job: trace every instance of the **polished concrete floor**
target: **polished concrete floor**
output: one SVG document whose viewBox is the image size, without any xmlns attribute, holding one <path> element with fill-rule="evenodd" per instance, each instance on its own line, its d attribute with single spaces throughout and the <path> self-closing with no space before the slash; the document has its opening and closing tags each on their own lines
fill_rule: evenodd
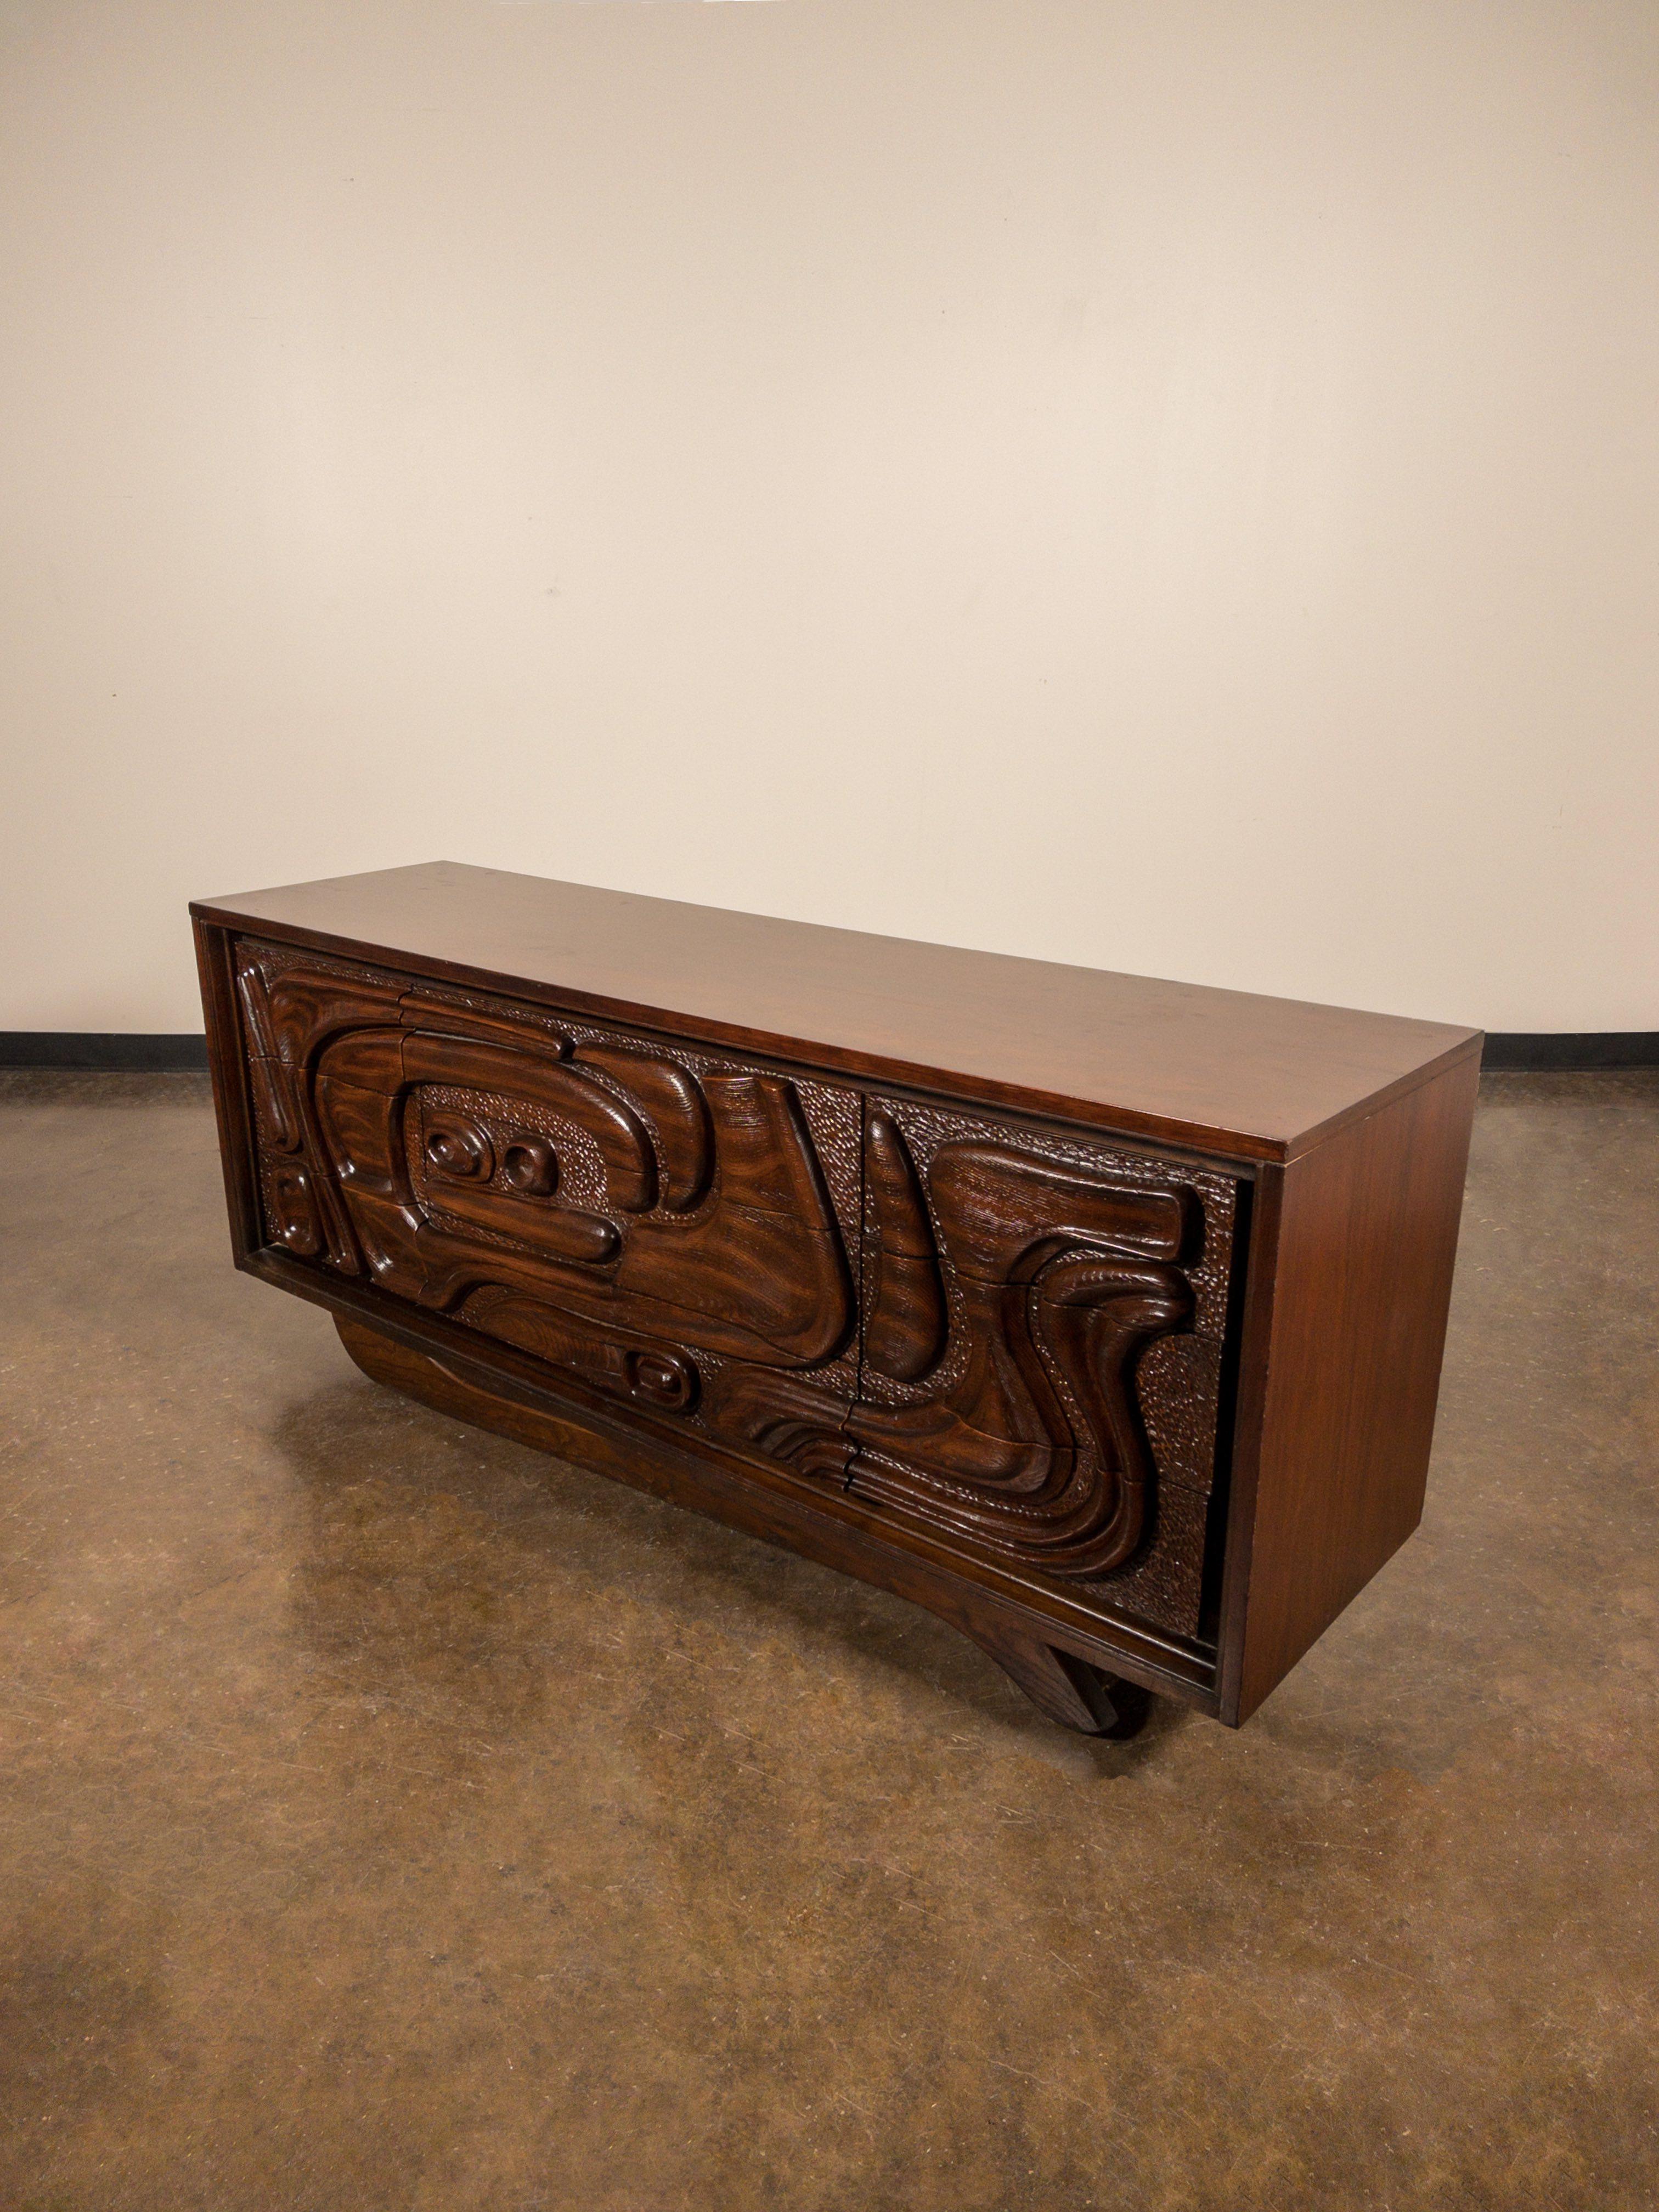
<svg viewBox="0 0 1659 2212">
<path fill-rule="evenodd" d="M 1070 1739 L 1038 1717 L 973 1647 L 900 1602 L 404 1403 L 356 1375 L 322 1314 L 232 1273 L 205 1084 L 191 1077 L 0 1078 L 0 2203 L 14 2212 L 1107 2212 L 1650 2207 L 1659 2197 L 1659 1079 L 1490 1078 L 1480 1116 L 1426 1524 L 1242 1735 L 1172 1709 L 1122 1748 Z"/>
</svg>

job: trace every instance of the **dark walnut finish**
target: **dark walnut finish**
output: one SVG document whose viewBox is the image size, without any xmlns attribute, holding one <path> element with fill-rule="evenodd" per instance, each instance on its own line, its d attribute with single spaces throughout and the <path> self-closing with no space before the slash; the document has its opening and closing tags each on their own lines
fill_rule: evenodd
<svg viewBox="0 0 1659 2212">
<path fill-rule="evenodd" d="M 368 1374 L 440 1408 L 689 1504 L 926 1604 L 979 1642 L 1049 1715 L 1092 1734 L 1130 1733 L 1155 1689 L 1242 1721 L 1411 1530 L 1420 1515 L 1480 1041 L 1476 1032 L 870 938 L 439 864 L 193 906 L 237 1264 L 333 1310 L 346 1349 Z"/>
</svg>

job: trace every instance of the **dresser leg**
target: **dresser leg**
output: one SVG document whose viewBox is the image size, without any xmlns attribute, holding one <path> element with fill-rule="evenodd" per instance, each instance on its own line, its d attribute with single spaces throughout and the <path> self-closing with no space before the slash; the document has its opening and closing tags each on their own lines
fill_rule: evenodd
<svg viewBox="0 0 1659 2212">
<path fill-rule="evenodd" d="M 1047 1717 L 1080 1733 L 1121 1741 L 1138 1735 L 1147 1717 L 1151 1694 L 1139 1686 L 1109 1674 L 1074 1655 L 995 1625 L 960 1623 Z"/>
</svg>

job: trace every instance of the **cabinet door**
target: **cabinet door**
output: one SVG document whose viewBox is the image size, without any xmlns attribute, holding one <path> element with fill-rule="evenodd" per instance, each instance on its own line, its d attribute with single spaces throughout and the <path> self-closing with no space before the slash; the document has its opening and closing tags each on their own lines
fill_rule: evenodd
<svg viewBox="0 0 1659 2212">
<path fill-rule="evenodd" d="M 913 1532 L 927 1532 L 1027 1578 L 1036 1577 L 1106 1612 L 1129 1612 L 1188 1638 L 1200 1632 L 1207 1522 L 1222 1443 L 1223 1375 L 1240 1208 L 1238 1183 L 1226 1174 L 1103 1144 L 1091 1133 L 890 1097 L 866 1100 L 860 1388 L 847 1427 L 855 1444 L 850 1487 Z"/>
<path fill-rule="evenodd" d="M 236 958 L 267 1237 L 292 1256 L 531 1355 L 552 1384 L 842 1485 L 850 1448 L 842 1431 L 856 1384 L 860 1103 L 856 1092 L 608 1026 L 245 939 Z"/>
</svg>

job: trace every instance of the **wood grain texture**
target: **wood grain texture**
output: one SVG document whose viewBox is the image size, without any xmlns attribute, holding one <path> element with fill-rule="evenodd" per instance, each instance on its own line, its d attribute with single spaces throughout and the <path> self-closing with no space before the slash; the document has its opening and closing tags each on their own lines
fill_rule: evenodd
<svg viewBox="0 0 1659 2212">
<path fill-rule="evenodd" d="M 1246 1718 L 1419 1524 L 1424 1499 L 1479 1066 L 1470 1060 L 1380 1109 L 1283 1171 L 1269 1200 L 1273 1218 L 1254 1255 L 1255 1342 L 1248 1348 L 1224 1614 L 1223 1711 L 1231 1722 Z"/>
<path fill-rule="evenodd" d="M 1123 1133 L 1249 1158 L 1288 1158 L 1479 1038 L 1471 1030 L 820 927 L 439 862 L 197 902 L 197 916 L 455 981 L 522 992 L 550 1003 L 848 1073 L 1109 1123 Z"/>
<path fill-rule="evenodd" d="M 874 1373 L 896 1382 L 916 1382 L 938 1364 L 945 1349 L 948 1315 L 938 1250 L 925 1199 L 901 1130 L 892 1115 L 878 1111 L 867 1115 L 865 1142 L 866 1233 L 864 1243 L 866 1274 L 862 1358 Z"/>
</svg>

